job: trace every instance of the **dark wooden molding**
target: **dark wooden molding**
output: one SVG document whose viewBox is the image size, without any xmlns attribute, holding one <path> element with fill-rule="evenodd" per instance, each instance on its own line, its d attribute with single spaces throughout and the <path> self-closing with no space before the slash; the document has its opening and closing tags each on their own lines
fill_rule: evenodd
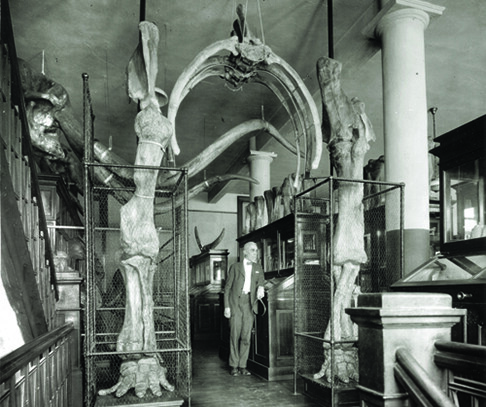
<svg viewBox="0 0 486 407">
<path fill-rule="evenodd" d="M 3 148 L 0 153 L 1 171 L 1 249 L 1 278 L 10 303 L 16 312 L 20 328 L 25 341 L 29 341 L 46 332 L 48 328 L 39 293 L 34 270 L 24 233 L 24 231 L 7 164 Z"/>
</svg>

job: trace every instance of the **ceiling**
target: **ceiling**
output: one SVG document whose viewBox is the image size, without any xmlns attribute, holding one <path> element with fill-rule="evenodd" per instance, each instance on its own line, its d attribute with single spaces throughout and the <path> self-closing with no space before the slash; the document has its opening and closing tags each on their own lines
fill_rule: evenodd
<svg viewBox="0 0 486 407">
<path fill-rule="evenodd" d="M 17 54 L 40 71 L 43 67 L 46 75 L 64 86 L 68 92 L 76 115 L 82 119 L 82 73 L 88 73 L 95 117 L 95 137 L 107 145 L 112 141 L 113 151 L 132 164 L 136 147 L 136 137 L 132 126 L 138 107 L 129 101 L 126 90 L 126 67 L 139 39 L 140 2 L 131 0 L 12 0 L 10 4 Z M 436 135 L 441 134 L 486 113 L 486 2 L 482 0 L 435 0 L 434 4 L 446 7 L 442 16 L 433 19 L 425 34 L 426 50 L 427 97 L 429 107 L 436 106 Z M 260 84 L 246 84 L 241 91 L 233 91 L 217 76 L 205 80 L 192 90 L 182 104 L 177 115 L 176 130 L 181 152 L 176 158 L 176 165 L 180 166 L 196 156 L 219 136 L 246 120 L 264 117 L 290 139 L 287 114 L 273 94 Z M 236 14 L 236 1 L 222 0 L 146 0 L 145 19 L 157 23 L 160 34 L 157 86 L 169 94 L 182 71 L 198 53 L 212 43 L 229 37 Z M 247 20 L 251 31 L 299 73 L 315 100 L 320 99 L 315 66 L 317 58 L 328 54 L 328 19 L 327 0 L 249 0 L 241 3 L 247 4 Z M 378 44 L 362 35 L 360 30 L 378 10 L 379 0 L 334 0 L 332 17 L 335 58 L 343 63 L 343 87 L 348 96 L 357 96 L 364 102 L 377 136 L 366 158 L 376 158 L 383 154 L 383 129 L 381 75 L 381 55 Z M 230 172 L 248 173 L 244 158 L 249 154 L 248 137 L 229 148 L 202 173 L 190 181 L 190 185 L 209 177 Z M 284 177 L 294 171 L 294 157 L 259 131 L 253 134 L 258 148 L 279 154 L 272 164 L 271 186 L 281 185 Z M 235 181 L 223 188 L 215 188 L 207 195 L 213 200 L 225 192 L 247 193 L 247 182 Z M 330 175 L 326 148 L 320 166 L 312 175 L 317 176 Z M 433 132 L 431 119 L 428 131 Z"/>
</svg>

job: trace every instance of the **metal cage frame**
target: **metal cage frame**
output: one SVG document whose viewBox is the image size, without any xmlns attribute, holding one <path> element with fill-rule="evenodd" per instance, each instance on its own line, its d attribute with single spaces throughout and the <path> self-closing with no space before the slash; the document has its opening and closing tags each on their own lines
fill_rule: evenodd
<svg viewBox="0 0 486 407">
<path fill-rule="evenodd" d="M 189 309 L 188 252 L 188 178 L 187 169 L 113 164 L 102 164 L 93 160 L 92 114 L 87 74 L 83 74 L 84 90 L 84 130 L 85 134 L 84 187 L 86 262 L 86 303 L 82 320 L 83 325 L 84 373 L 84 405 L 88 407 L 132 404 L 141 401 L 131 390 L 119 398 L 111 395 L 97 396 L 98 390 L 116 385 L 120 375 L 119 366 L 124 357 L 134 358 L 142 354 L 156 359 L 165 371 L 167 379 L 174 387 L 173 393 L 162 389 L 162 396 L 154 396 L 149 388 L 142 401 L 149 403 L 159 402 L 174 405 L 190 405 L 191 381 L 192 374 Z M 163 213 L 154 214 L 154 222 L 159 242 L 159 253 L 155 263 L 157 267 L 153 279 L 153 314 L 156 345 L 154 350 L 118 352 L 116 344 L 125 311 L 125 301 L 120 300 L 125 292 L 125 286 L 121 283 L 121 290 L 116 291 L 114 287 L 120 288 L 121 274 L 115 282 L 117 258 L 114 252 L 120 241 L 120 208 L 135 191 L 134 183 L 115 175 L 120 169 L 170 171 L 175 174 L 176 181 L 169 187 L 155 189 L 154 205 L 164 202 L 166 208 Z M 112 174 L 117 182 L 112 186 L 98 177 L 101 170 Z"/>
<path fill-rule="evenodd" d="M 313 374 L 319 370 L 324 358 L 324 345 L 330 349 L 331 361 L 331 377 L 335 377 L 335 352 L 338 347 L 347 344 L 357 348 L 357 341 L 333 341 L 334 326 L 332 317 L 334 304 L 335 284 L 333 272 L 334 234 L 338 216 L 338 189 L 344 182 L 363 186 L 363 214 L 365 233 L 364 240 L 369 262 L 362 266 L 357 280 L 359 286 L 365 285 L 362 292 L 372 292 L 387 291 L 391 284 L 401 278 L 403 267 L 403 204 L 404 184 L 331 177 L 313 179 L 313 185 L 294 197 L 295 223 L 294 319 L 294 393 L 297 392 L 297 378 L 304 379 L 304 392 L 319 399 L 324 406 L 336 406 L 340 401 L 340 391 L 353 387 L 357 383 L 346 384 L 336 379 L 331 383 L 324 379 L 314 379 Z M 386 232 L 387 219 L 393 218 L 392 223 L 398 230 L 398 241 L 394 250 L 394 268 L 400 268 L 390 275 L 386 263 L 391 260 L 386 248 L 386 236 L 382 235 L 380 240 L 381 227 Z M 330 323 L 331 340 L 324 339 L 324 333 Z"/>
</svg>

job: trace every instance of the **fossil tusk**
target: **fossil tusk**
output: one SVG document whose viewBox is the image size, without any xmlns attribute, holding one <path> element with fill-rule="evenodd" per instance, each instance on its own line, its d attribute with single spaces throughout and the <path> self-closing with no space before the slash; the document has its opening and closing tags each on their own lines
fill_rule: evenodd
<svg viewBox="0 0 486 407">
<path fill-rule="evenodd" d="M 224 227 L 218 237 L 212 242 L 206 245 L 202 245 L 201 242 L 198 231 L 197 226 L 194 227 L 194 232 L 196 241 L 199 248 L 202 253 L 205 252 L 210 251 L 210 250 L 215 248 L 221 241 L 224 236 L 225 231 Z"/>
<path fill-rule="evenodd" d="M 282 145 L 294 154 L 297 154 L 297 149 L 283 137 L 273 125 L 261 119 L 254 119 L 242 123 L 236 126 L 221 136 L 213 143 L 196 157 L 182 166 L 188 169 L 188 176 L 189 178 L 200 172 L 215 159 L 226 149 L 235 142 L 245 136 L 252 132 L 260 130 L 264 130 L 277 140 Z M 166 186 L 172 184 L 178 177 L 167 173 L 163 174 L 161 173 L 157 184 Z"/>
<path fill-rule="evenodd" d="M 200 193 L 210 188 L 214 185 L 218 183 L 223 182 L 234 180 L 240 180 L 257 184 L 259 183 L 256 179 L 251 177 L 237 174 L 225 174 L 225 175 L 213 177 L 191 188 L 188 192 L 188 201 Z M 184 203 L 184 200 L 182 196 L 179 196 L 173 204 L 171 200 L 165 201 L 154 206 L 154 210 L 155 214 L 165 213 L 169 211 L 173 208 L 178 207 Z"/>
</svg>

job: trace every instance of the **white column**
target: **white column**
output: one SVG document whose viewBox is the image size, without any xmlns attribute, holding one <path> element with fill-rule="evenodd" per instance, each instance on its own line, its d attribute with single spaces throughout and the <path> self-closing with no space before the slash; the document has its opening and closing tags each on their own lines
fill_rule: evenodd
<svg viewBox="0 0 486 407">
<path fill-rule="evenodd" d="M 405 275 L 429 258 L 429 192 L 428 159 L 427 116 L 424 31 L 429 23 L 429 13 L 440 14 L 443 9 L 425 2 L 398 0 L 391 0 L 385 4 L 386 11 L 382 9 L 373 34 L 381 40 L 382 54 L 384 121 L 385 171 L 387 181 L 405 183 L 404 204 L 404 269 Z M 387 216 L 387 231 L 398 238 L 399 225 L 398 216 Z M 395 204 L 393 210 L 398 210 Z"/>
<path fill-rule="evenodd" d="M 415 9 L 403 9 L 388 14 L 378 23 L 377 31 L 382 43 L 384 118 L 385 146 L 385 168 L 387 180 L 393 182 L 404 182 L 406 186 L 405 191 L 405 229 L 429 229 L 428 157 L 427 116 L 424 40 L 424 30 L 429 22 L 429 17 L 425 12 Z"/>
<path fill-rule="evenodd" d="M 270 180 L 270 164 L 277 155 L 274 153 L 250 150 L 250 155 L 247 159 L 250 167 L 250 176 L 259 181 L 259 184 L 250 183 L 250 201 L 253 202 L 256 196 L 264 196 L 264 191 L 271 189 Z"/>
</svg>

